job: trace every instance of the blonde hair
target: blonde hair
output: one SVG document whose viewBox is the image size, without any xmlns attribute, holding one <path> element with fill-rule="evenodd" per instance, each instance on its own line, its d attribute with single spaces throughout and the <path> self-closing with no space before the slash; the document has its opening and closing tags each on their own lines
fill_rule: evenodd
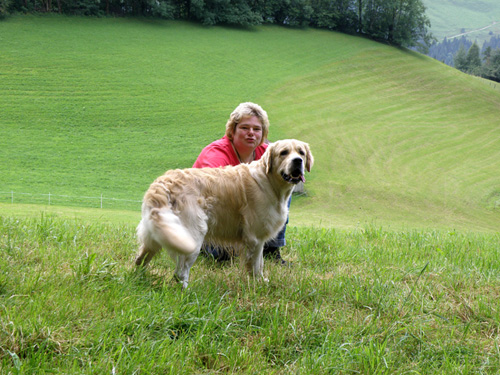
<svg viewBox="0 0 500 375">
<path fill-rule="evenodd" d="M 269 121 L 267 113 L 262 107 L 257 104 L 249 102 L 239 104 L 236 108 L 231 114 L 229 119 L 226 124 L 226 135 L 232 142 L 235 129 L 239 122 L 244 118 L 255 116 L 259 119 L 262 125 L 262 138 L 261 142 L 259 146 L 267 141 L 267 139 L 269 128 Z"/>
</svg>

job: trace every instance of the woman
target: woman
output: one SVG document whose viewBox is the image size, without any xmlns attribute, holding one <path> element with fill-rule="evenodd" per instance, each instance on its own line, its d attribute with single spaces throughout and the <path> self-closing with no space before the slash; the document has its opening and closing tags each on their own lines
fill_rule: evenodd
<svg viewBox="0 0 500 375">
<path fill-rule="evenodd" d="M 269 122 L 267 114 L 258 104 L 247 102 L 239 105 L 231 114 L 226 126 L 226 131 L 224 137 L 206 146 L 201 152 L 193 166 L 195 168 L 211 167 L 214 168 L 230 165 L 234 166 L 243 163 L 248 163 L 261 158 L 267 147 L 267 138 L 269 127 Z M 282 264 L 287 264 L 281 257 L 279 248 L 286 244 L 285 238 L 286 224 L 276 238 L 266 243 L 264 247 L 264 255 L 272 258 Z M 228 260 L 230 256 L 224 249 L 204 246 L 204 250 L 213 256 L 218 261 Z"/>
</svg>

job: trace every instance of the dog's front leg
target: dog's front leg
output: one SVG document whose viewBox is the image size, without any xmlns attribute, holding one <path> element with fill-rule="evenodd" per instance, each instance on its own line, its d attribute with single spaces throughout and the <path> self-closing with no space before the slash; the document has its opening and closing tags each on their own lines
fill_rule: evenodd
<svg viewBox="0 0 500 375">
<path fill-rule="evenodd" d="M 196 260 L 199 254 L 199 251 L 187 256 L 185 255 L 177 255 L 176 267 L 174 277 L 176 279 L 182 284 L 182 289 L 186 289 L 188 285 L 190 269 Z"/>
<path fill-rule="evenodd" d="M 269 280 L 263 276 L 263 250 L 264 242 L 247 242 L 245 249 L 245 253 L 242 259 L 244 261 L 247 272 L 256 279 L 261 279 L 266 282 Z"/>
</svg>

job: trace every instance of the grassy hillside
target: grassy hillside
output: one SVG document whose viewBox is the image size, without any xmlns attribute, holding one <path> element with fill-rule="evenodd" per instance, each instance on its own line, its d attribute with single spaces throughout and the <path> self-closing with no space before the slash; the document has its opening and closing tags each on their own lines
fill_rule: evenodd
<svg viewBox="0 0 500 375">
<path fill-rule="evenodd" d="M 52 205 L 70 204 L 99 206 L 99 199 L 74 201 L 61 196 L 110 197 L 127 201 L 107 201 L 108 206 L 138 210 L 140 198 L 151 181 L 166 169 L 190 166 L 203 146 L 222 135 L 226 118 L 239 102 L 249 100 L 259 102 L 270 114 L 272 139 L 292 137 L 310 141 L 317 163 L 307 181 L 309 196 L 293 200 L 291 224 L 350 226 L 368 222 L 397 227 L 457 227 L 475 230 L 498 230 L 500 226 L 500 147 L 498 121 L 500 93 L 492 87 L 423 56 L 354 37 L 324 31 L 288 29 L 264 26 L 253 29 L 208 28 L 184 23 L 134 20 L 17 16 L 0 23 L 2 54 L 0 62 L 0 165 L 0 198 L 4 208 L 11 202 L 10 191 L 35 194 L 27 197 L 16 193 L 14 202 L 46 203 L 50 192 Z"/>
<path fill-rule="evenodd" d="M 316 210 L 330 213 L 329 218 L 321 217 L 323 221 L 346 222 L 356 218 L 361 221 L 390 219 L 393 223 L 402 222 L 432 226 L 456 226 L 499 230 L 499 173 L 500 149 L 498 119 L 500 104 L 498 95 L 482 82 L 419 55 L 380 46 L 377 50 L 364 51 L 353 57 L 291 82 L 269 97 L 270 106 L 277 114 L 279 124 L 293 123 L 297 136 L 311 142 L 322 159 L 311 178 L 310 191 L 316 199 L 301 202 L 304 211 L 299 211 L 301 216 L 314 217 Z M 315 180 L 327 175 L 332 177 L 321 181 Z"/>
<path fill-rule="evenodd" d="M 500 34 L 500 3 L 496 0 L 451 0 L 445 1 L 423 0 L 427 9 L 426 13 L 431 21 L 431 29 L 433 34 L 441 41 L 444 37 L 449 37 L 460 34 L 464 31 L 470 33 L 466 36 L 471 40 L 477 40 L 481 43 L 490 38 L 490 31 L 497 35 Z"/>
<path fill-rule="evenodd" d="M 469 77 L 423 56 L 357 38 L 321 31 L 260 27 L 252 30 L 204 27 L 183 23 L 132 20 L 18 16 L 0 24 L 0 373 L 157 374 L 230 373 L 235 374 L 418 373 L 427 374 L 500 372 L 499 313 L 500 144 L 498 120 L 500 92 L 485 81 Z M 228 115 L 238 102 L 251 99 L 263 105 L 271 116 L 271 138 L 296 137 L 310 142 L 317 161 L 307 181 L 308 196 L 294 198 L 284 257 L 293 263 L 292 269 L 265 261 L 267 284 L 248 281 L 236 264 L 223 265 L 202 257 L 193 266 L 189 288 L 183 292 L 171 280 L 174 264 L 165 254 L 155 258 L 147 272 L 134 269 L 132 260 L 137 247 L 134 229 L 139 217 L 139 201 L 151 180 L 168 168 L 190 166 L 204 144 L 221 136 Z"/>
</svg>

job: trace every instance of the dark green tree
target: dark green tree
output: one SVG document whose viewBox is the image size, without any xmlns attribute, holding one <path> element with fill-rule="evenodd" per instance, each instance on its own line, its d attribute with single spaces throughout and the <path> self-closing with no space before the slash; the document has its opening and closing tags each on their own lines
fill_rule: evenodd
<svg viewBox="0 0 500 375">
<path fill-rule="evenodd" d="M 490 58 L 492 53 L 492 48 L 493 47 L 490 46 L 486 47 L 483 53 L 484 59 L 485 64 L 488 64 Z"/>
<path fill-rule="evenodd" d="M 455 56 L 454 57 L 454 67 L 459 70 L 466 72 L 468 71 L 467 58 L 467 53 L 463 45 L 461 44 L 459 49 Z"/>
<path fill-rule="evenodd" d="M 314 27 L 320 28 L 324 28 L 332 30 L 336 30 L 338 28 L 341 15 L 338 11 L 338 9 L 334 6 L 334 2 L 329 0 L 310 0 L 308 5 L 312 8 L 312 13 L 310 21 L 310 25 Z"/>
<path fill-rule="evenodd" d="M 305 27 L 309 26 L 311 17 L 313 13 L 312 7 L 308 4 L 306 0 L 289 0 L 290 7 L 289 8 L 287 17 L 285 25 L 286 24 L 290 26 L 301 27 Z"/>
<path fill-rule="evenodd" d="M 359 14 L 359 7 L 363 9 L 362 15 L 358 15 L 358 20 L 361 20 L 361 31 L 377 39 L 385 40 L 392 44 L 409 47 L 416 46 L 429 46 L 433 38 L 430 32 L 430 22 L 425 13 L 425 7 L 422 0 L 365 0 L 357 4 Z"/>
<path fill-rule="evenodd" d="M 310 19 L 310 25 L 314 27 L 323 28 L 350 33 L 356 33 L 358 30 L 358 15 L 353 7 L 355 0 L 309 0 L 308 3 L 310 5 L 312 12 Z"/>
<path fill-rule="evenodd" d="M 342 32 L 351 33 L 356 33 L 358 28 L 357 22 L 358 20 L 358 16 L 356 13 L 355 0 L 334 0 L 334 8 L 338 14 L 337 23 L 337 30 Z"/>
<path fill-rule="evenodd" d="M 308 0 L 269 0 L 267 1 L 259 1 L 258 10 L 262 15 L 264 22 L 268 22 L 280 25 L 299 27 L 304 27 L 309 26 L 314 12 L 313 8 Z"/>
<path fill-rule="evenodd" d="M 477 44 L 473 42 L 473 44 L 469 49 L 466 56 L 467 73 L 479 76 L 481 73 L 482 68 L 482 64 L 480 56 L 480 50 Z"/>
<path fill-rule="evenodd" d="M 365 0 L 364 7 L 362 17 L 363 23 L 362 27 L 363 33 L 370 36 L 375 39 L 386 40 L 388 34 L 387 15 L 390 4 L 383 0 Z M 390 2 L 394 0 L 389 0 Z"/>
<path fill-rule="evenodd" d="M 393 19 L 394 25 L 393 34 L 390 38 L 396 44 L 409 47 L 414 46 L 420 47 L 423 52 L 428 47 L 434 39 L 430 31 L 431 23 L 425 12 L 426 10 L 422 0 L 400 0 L 398 8 Z"/>
<path fill-rule="evenodd" d="M 247 26 L 260 24 L 262 21 L 262 16 L 258 13 L 251 9 L 248 1 L 244 0 L 191 0 L 189 10 L 190 19 L 196 20 L 206 25 L 227 24 Z"/>
<path fill-rule="evenodd" d="M 483 67 L 483 76 L 488 79 L 500 82 L 500 49 L 494 49 L 490 54 L 489 59 L 485 63 Z"/>
<path fill-rule="evenodd" d="M 358 13 L 357 16 L 358 22 L 357 27 L 357 31 L 358 33 L 362 33 L 363 31 L 363 0 L 357 0 L 356 8 Z"/>
<path fill-rule="evenodd" d="M 6 17 L 9 13 L 9 9 L 11 5 L 11 0 L 0 0 L 0 19 L 2 19 Z"/>
</svg>

